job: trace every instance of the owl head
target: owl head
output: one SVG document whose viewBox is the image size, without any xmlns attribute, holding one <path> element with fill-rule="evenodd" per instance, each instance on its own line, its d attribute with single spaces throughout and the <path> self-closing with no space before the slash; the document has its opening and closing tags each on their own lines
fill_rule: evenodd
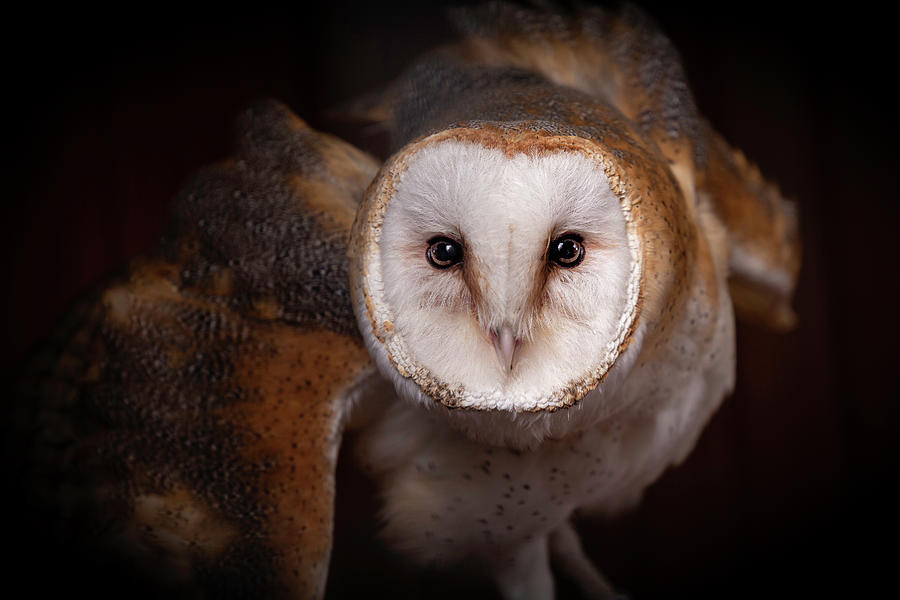
<svg viewBox="0 0 900 600">
<path fill-rule="evenodd" d="M 393 381 L 401 398 L 439 411 L 480 441 L 523 446 L 618 409 L 611 390 L 625 377 L 639 352 L 644 331 L 639 327 L 644 304 L 648 247 L 643 238 L 647 217 L 640 194 L 641 186 L 656 186 L 654 194 L 678 198 L 677 184 L 660 169 L 646 169 L 654 160 L 634 146 L 627 153 L 585 137 L 539 127 L 494 127 L 482 124 L 445 129 L 409 144 L 386 163 L 360 208 L 354 228 L 352 291 L 360 327 L 381 372 Z"/>
</svg>

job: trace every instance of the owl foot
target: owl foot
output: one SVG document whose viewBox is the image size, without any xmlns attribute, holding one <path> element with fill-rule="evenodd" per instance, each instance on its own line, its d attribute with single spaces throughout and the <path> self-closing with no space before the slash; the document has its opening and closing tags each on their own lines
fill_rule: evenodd
<svg viewBox="0 0 900 600">
<path fill-rule="evenodd" d="M 596 600 L 627 600 L 627 596 L 616 592 L 605 578 L 584 553 L 576 531 L 570 521 L 566 521 L 549 535 L 549 548 L 555 564 L 559 566 L 579 587 L 585 598 Z"/>
<path fill-rule="evenodd" d="M 554 595 L 553 577 L 549 565 L 547 539 L 542 537 L 518 548 L 515 553 L 502 557 L 498 562 L 496 580 L 501 596 L 506 600 L 539 600 L 552 599 Z"/>
</svg>

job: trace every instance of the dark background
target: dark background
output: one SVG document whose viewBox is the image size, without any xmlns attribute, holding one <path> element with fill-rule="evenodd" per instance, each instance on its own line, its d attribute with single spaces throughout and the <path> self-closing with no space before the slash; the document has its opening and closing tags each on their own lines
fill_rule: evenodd
<svg viewBox="0 0 900 600">
<path fill-rule="evenodd" d="M 801 322 L 795 331 L 782 336 L 748 325 L 739 326 L 738 388 L 718 413 L 688 461 L 652 487 L 639 511 L 612 522 L 581 522 L 585 547 L 612 580 L 634 598 L 709 597 L 831 597 L 877 593 L 892 580 L 897 558 L 896 525 L 898 448 L 897 369 L 897 195 L 892 176 L 897 169 L 896 60 L 887 17 L 862 3 L 805 11 L 779 3 L 725 4 L 643 2 L 680 50 L 701 111 L 730 142 L 741 149 L 798 204 L 805 258 L 795 304 Z M 226 8 L 62 9 L 7 18 L 3 39 L 3 146 L 5 324 L 2 364 L 7 379 L 19 372 L 31 348 L 47 334 L 72 301 L 134 255 L 151 247 L 166 224 L 170 200 L 192 171 L 229 155 L 235 116 L 258 97 L 277 97 L 316 127 L 333 126 L 326 110 L 389 81 L 417 54 L 450 35 L 437 4 L 365 4 L 340 0 L 325 7 L 270 10 L 254 5 Z M 408 572 L 372 547 L 371 484 L 343 463 L 338 480 L 338 522 L 330 591 L 335 595 L 392 593 L 396 597 L 481 596 L 478 584 Z M 16 569 L 22 582 L 45 574 L 65 580 L 73 569 L 48 549 L 45 555 L 31 543 Z M 18 552 L 20 541 L 13 521 L 6 547 Z"/>
</svg>

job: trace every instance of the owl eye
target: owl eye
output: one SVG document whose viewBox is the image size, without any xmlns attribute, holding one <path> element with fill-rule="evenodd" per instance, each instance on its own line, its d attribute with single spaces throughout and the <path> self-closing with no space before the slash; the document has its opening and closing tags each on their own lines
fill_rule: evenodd
<svg viewBox="0 0 900 600">
<path fill-rule="evenodd" d="M 438 269 L 446 269 L 460 262 L 463 256 L 463 251 L 461 245 L 456 241 L 446 237 L 435 237 L 428 241 L 429 246 L 426 252 L 426 257 L 430 265 Z"/>
<path fill-rule="evenodd" d="M 548 259 L 560 267 L 569 268 L 575 267 L 582 262 L 585 252 L 581 236 L 570 234 L 566 234 L 556 239 L 551 242 L 548 251 Z"/>
</svg>

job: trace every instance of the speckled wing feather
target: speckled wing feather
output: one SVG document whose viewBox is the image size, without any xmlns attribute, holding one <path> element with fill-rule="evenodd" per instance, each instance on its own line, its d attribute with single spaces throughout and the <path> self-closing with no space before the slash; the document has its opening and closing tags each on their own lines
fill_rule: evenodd
<svg viewBox="0 0 900 600">
<path fill-rule="evenodd" d="M 738 314 L 783 330 L 795 321 L 790 303 L 801 258 L 794 207 L 739 152 L 733 149 L 699 116 L 677 50 L 655 24 L 637 8 L 626 4 L 616 15 L 594 6 L 580 6 L 567 14 L 550 9 L 524 8 L 500 1 L 478 7 L 458 9 L 452 13 L 463 39 L 434 53 L 430 59 L 418 63 L 387 90 L 379 103 L 368 96 L 357 114 L 386 124 L 393 136 L 395 150 L 417 134 L 429 130 L 428 123 L 443 110 L 439 104 L 416 102 L 424 98 L 452 98 L 456 105 L 460 90 L 468 92 L 480 85 L 486 90 L 516 78 L 539 77 L 550 83 L 586 94 L 612 107 L 641 141 L 654 149 L 666 163 L 684 195 L 699 212 L 713 212 L 725 225 L 730 249 L 729 284 Z M 452 74 L 461 70 L 452 64 L 468 64 L 465 82 Z M 505 103 L 498 93 L 493 95 L 501 107 Z"/>
<path fill-rule="evenodd" d="M 79 307 L 57 337 L 56 350 L 43 358 L 22 386 L 27 405 L 19 423 L 35 436 L 30 487 L 77 551 L 126 553 L 127 560 L 142 566 L 160 589 L 196 592 L 203 597 L 318 597 L 323 594 L 331 543 L 335 467 L 343 417 L 356 387 L 372 366 L 358 333 L 348 297 L 347 236 L 358 202 L 378 167 L 373 159 L 338 139 L 315 132 L 279 104 L 263 103 L 243 115 L 237 157 L 198 175 L 177 199 L 173 226 L 155 251 L 132 262 L 124 275 Z"/>
<path fill-rule="evenodd" d="M 757 168 L 749 162 L 741 152 L 729 146 L 723 138 L 707 127 L 707 152 L 698 177 L 698 192 L 702 200 L 710 202 L 728 230 L 730 244 L 729 287 L 736 311 L 740 317 L 766 325 L 776 330 L 789 330 L 797 322 L 791 304 L 801 260 L 801 247 L 795 205 L 784 198 L 775 185 L 765 179 Z"/>
</svg>

